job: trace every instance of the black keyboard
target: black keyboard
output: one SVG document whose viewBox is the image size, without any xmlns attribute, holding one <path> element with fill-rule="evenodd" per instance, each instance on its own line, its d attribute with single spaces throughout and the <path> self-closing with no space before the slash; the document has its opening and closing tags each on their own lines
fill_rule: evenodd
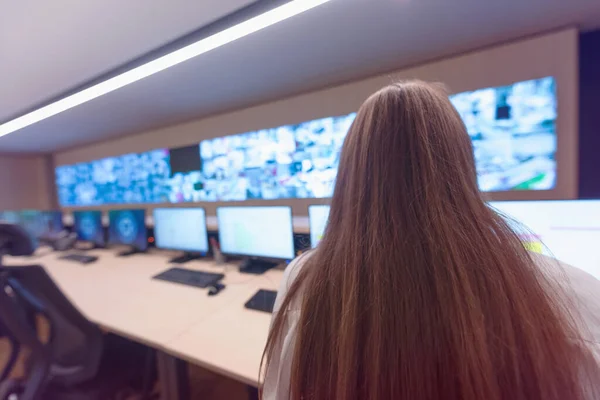
<svg viewBox="0 0 600 400">
<path fill-rule="evenodd" d="M 162 280 L 196 287 L 203 288 L 216 284 L 220 280 L 224 278 L 224 274 L 211 273 L 180 268 L 172 268 L 153 277 L 153 279 Z"/>
<path fill-rule="evenodd" d="M 82 264 L 88 264 L 94 262 L 98 260 L 98 256 L 92 256 L 80 254 L 69 254 L 59 257 L 59 259 L 60 259 L 78 262 Z"/>
<path fill-rule="evenodd" d="M 272 313 L 277 295 L 276 291 L 260 289 L 257 293 L 254 294 L 252 298 L 245 303 L 245 307 L 247 308 L 265 312 Z"/>
</svg>

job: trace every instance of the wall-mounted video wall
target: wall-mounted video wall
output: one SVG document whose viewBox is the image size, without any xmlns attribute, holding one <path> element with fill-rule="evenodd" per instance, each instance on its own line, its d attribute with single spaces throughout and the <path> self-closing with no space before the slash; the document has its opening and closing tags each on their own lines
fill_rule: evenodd
<svg viewBox="0 0 600 400">
<path fill-rule="evenodd" d="M 158 149 L 138 154 L 130 154 L 55 168 L 59 203 L 64 207 L 110 204 L 214 201 L 240 201 L 252 199 L 322 198 L 331 196 L 336 175 L 341 146 L 356 113 L 346 115 L 324 118 L 307 122 L 205 140 L 196 145 L 172 149 Z M 557 146 L 556 123 L 557 113 L 555 80 L 551 76 L 500 87 L 488 88 L 451 95 L 450 99 L 462 117 L 473 143 L 479 182 L 482 191 L 547 190 L 554 188 L 556 183 L 556 152 Z"/>
</svg>

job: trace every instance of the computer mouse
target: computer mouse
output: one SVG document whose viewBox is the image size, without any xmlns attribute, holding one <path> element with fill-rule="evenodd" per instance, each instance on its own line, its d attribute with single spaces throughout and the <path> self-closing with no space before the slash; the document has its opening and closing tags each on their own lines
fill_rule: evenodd
<svg viewBox="0 0 600 400">
<path fill-rule="evenodd" d="M 208 296 L 212 296 L 216 295 L 222 290 L 225 288 L 225 285 L 221 283 L 217 283 L 213 285 L 208 287 Z"/>
</svg>

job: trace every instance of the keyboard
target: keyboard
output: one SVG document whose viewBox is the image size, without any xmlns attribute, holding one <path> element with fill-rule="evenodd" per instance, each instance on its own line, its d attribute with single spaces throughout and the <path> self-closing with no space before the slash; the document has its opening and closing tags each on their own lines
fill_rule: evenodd
<svg viewBox="0 0 600 400">
<path fill-rule="evenodd" d="M 180 268 L 171 268 L 153 277 L 153 279 L 161 280 L 201 288 L 206 288 L 217 283 L 220 280 L 224 278 L 224 274 L 211 273 Z"/>
<path fill-rule="evenodd" d="M 246 302 L 244 306 L 249 309 L 251 309 L 271 313 L 272 314 L 277 294 L 276 291 L 260 289 L 257 293 L 255 293 L 251 299 Z"/>
<path fill-rule="evenodd" d="M 75 254 L 70 254 L 59 257 L 59 259 L 67 260 L 81 263 L 82 264 L 88 264 L 94 262 L 98 260 L 98 256 L 92 256 L 73 253 Z"/>
</svg>

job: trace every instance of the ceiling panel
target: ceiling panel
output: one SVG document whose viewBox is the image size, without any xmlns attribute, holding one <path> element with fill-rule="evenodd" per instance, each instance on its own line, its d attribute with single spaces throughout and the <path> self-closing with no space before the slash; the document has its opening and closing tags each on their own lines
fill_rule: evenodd
<svg viewBox="0 0 600 400">
<path fill-rule="evenodd" d="M 0 121 L 4 120 L 64 92 L 181 36 L 197 29 L 255 1 L 253 0 L 107 0 L 97 1 L 63 0 L 42 1 L 32 0 L 0 0 Z"/>
<path fill-rule="evenodd" d="M 22 130 L 0 138 L 0 151 L 52 151 L 112 138 L 264 102 L 453 54 L 539 32 L 575 24 L 593 28 L 600 20 L 600 0 L 542 0 L 491 2 L 476 0 L 455 0 L 451 2 L 439 0 L 333 0 L 324 5 L 223 47 Z M 11 87 L 8 92 L 13 95 L 20 93 L 18 87 Z"/>
</svg>

